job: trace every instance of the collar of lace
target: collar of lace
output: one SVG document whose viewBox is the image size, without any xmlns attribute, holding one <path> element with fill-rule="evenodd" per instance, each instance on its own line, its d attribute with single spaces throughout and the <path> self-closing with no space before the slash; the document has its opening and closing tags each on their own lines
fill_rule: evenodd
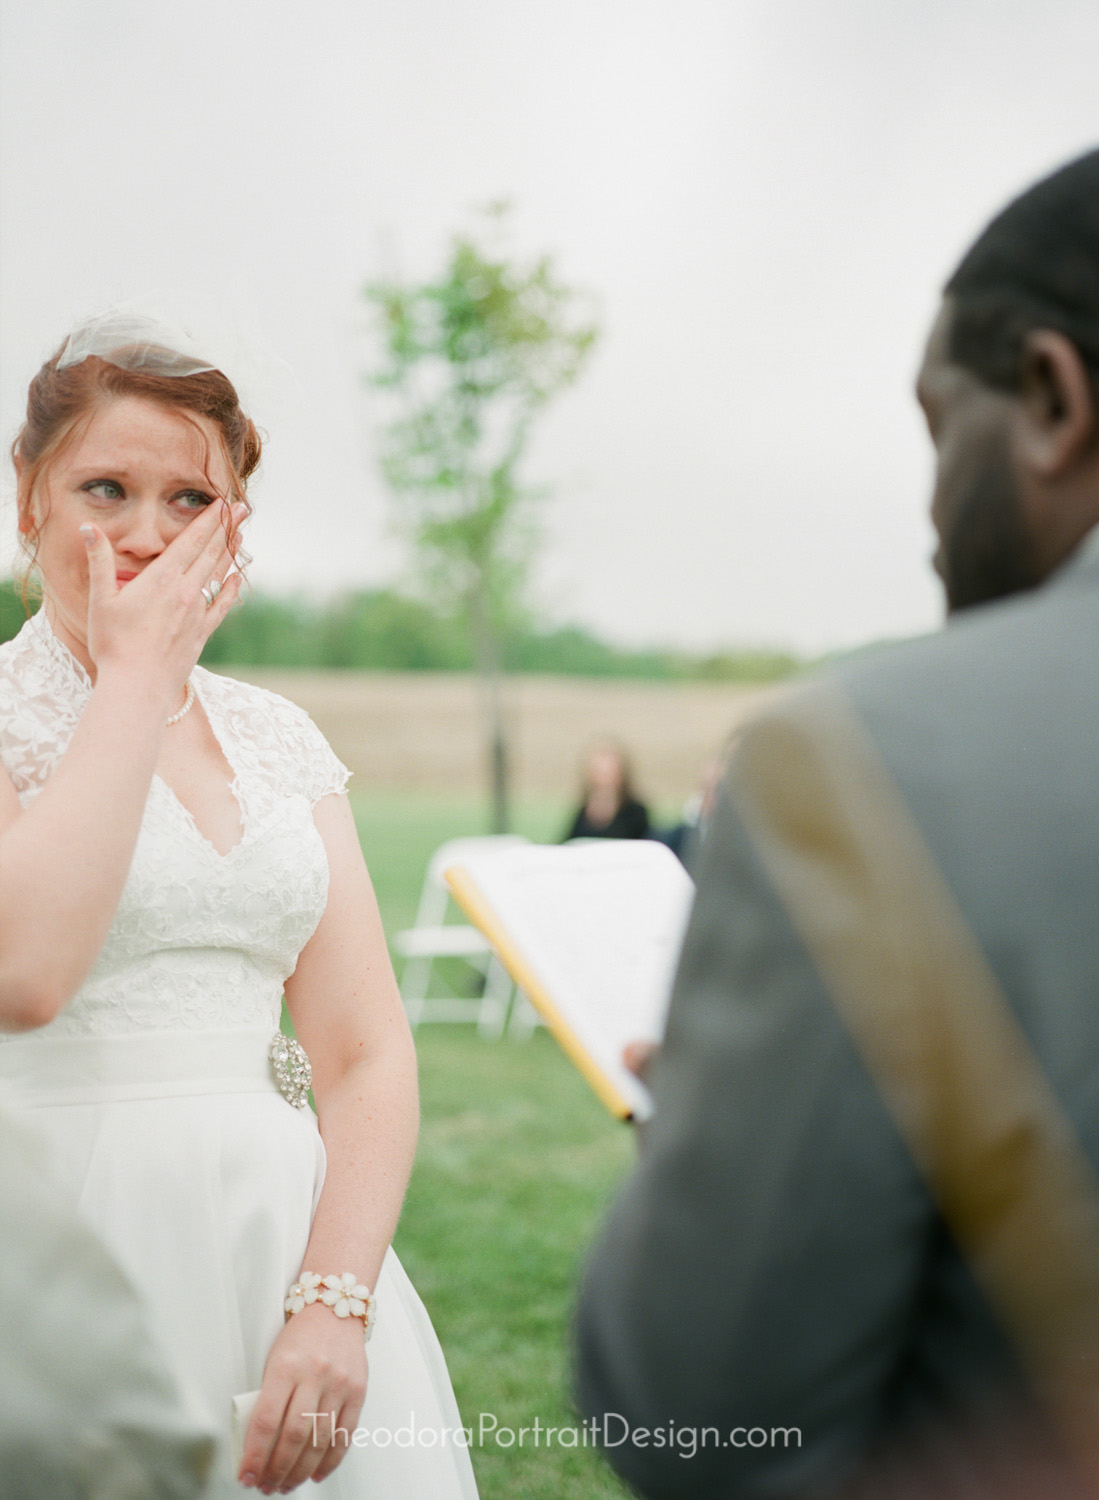
<svg viewBox="0 0 1099 1500">
<path fill-rule="evenodd" d="M 72 700 L 83 702 L 90 696 L 92 689 L 91 679 L 82 665 L 54 632 L 44 608 L 40 607 L 23 628 L 34 650 L 48 668 L 50 679 Z"/>
</svg>

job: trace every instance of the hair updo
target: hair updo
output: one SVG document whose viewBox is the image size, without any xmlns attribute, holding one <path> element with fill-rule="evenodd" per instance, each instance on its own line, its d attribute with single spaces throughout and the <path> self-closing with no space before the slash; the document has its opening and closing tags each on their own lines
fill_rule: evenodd
<svg viewBox="0 0 1099 1500">
<path fill-rule="evenodd" d="M 57 365 L 67 344 L 63 344 L 34 377 L 29 385 L 26 418 L 10 449 L 18 476 L 17 499 L 24 570 L 21 593 L 26 607 L 29 576 L 37 557 L 40 533 L 30 505 L 39 483 L 49 466 L 79 434 L 101 406 L 116 398 L 137 397 L 168 409 L 189 420 L 196 416 L 206 418 L 216 426 L 231 475 L 229 500 L 246 500 L 246 484 L 260 462 L 262 443 L 254 423 L 242 412 L 235 387 L 221 371 L 212 369 L 185 375 L 164 375 L 141 369 L 129 369 L 94 355 L 60 369 Z"/>
</svg>

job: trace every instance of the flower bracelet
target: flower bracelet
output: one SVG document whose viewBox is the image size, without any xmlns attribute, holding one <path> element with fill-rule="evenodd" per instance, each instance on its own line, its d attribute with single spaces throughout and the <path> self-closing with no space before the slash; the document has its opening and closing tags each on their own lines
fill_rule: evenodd
<svg viewBox="0 0 1099 1500">
<path fill-rule="evenodd" d="M 356 1317 L 363 1321 L 365 1341 L 370 1339 L 376 1316 L 376 1300 L 369 1290 L 352 1272 L 322 1277 L 310 1272 L 302 1272 L 297 1282 L 290 1286 L 284 1305 L 286 1320 L 309 1304 L 319 1301 L 330 1308 L 339 1318 Z"/>
</svg>

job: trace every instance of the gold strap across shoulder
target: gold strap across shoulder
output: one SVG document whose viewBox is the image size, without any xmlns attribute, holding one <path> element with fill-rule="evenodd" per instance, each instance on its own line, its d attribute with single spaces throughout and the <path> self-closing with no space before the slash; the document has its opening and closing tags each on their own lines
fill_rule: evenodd
<svg viewBox="0 0 1099 1500">
<path fill-rule="evenodd" d="M 730 783 L 732 798 L 768 874 L 955 1238 L 1084 1474 L 1099 1487 L 1099 1181 L 1009 1004 L 872 739 L 846 699 L 836 689 L 820 687 L 793 695 L 752 728 L 741 746 Z"/>
</svg>

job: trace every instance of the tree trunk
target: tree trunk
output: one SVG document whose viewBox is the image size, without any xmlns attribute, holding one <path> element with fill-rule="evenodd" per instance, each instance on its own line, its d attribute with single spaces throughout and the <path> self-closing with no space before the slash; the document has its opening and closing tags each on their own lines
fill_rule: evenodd
<svg viewBox="0 0 1099 1500">
<path fill-rule="evenodd" d="M 495 716 L 492 727 L 491 755 L 492 793 L 492 833 L 502 834 L 510 832 L 510 791 L 507 746 L 503 726 L 499 719 L 501 708 L 498 701 L 492 710 Z M 494 686 L 498 689 L 499 679 Z"/>
<path fill-rule="evenodd" d="M 491 791 L 491 832 L 499 834 L 510 832 L 510 768 L 503 698 L 503 677 L 499 639 L 488 617 L 483 590 L 476 587 L 469 596 L 469 610 L 474 659 L 481 682 L 484 723 L 486 732 L 488 772 Z"/>
</svg>

